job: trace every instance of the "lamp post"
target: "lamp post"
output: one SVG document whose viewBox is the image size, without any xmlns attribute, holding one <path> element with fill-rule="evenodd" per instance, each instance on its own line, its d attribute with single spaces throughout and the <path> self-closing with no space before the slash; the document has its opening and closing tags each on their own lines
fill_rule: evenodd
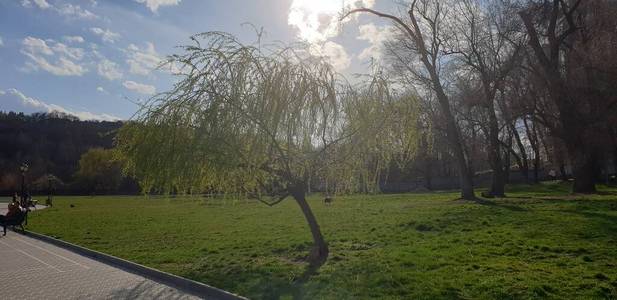
<svg viewBox="0 0 617 300">
<path fill-rule="evenodd" d="M 48 194 L 47 203 L 46 201 L 47 206 L 53 206 L 52 199 L 52 189 L 53 189 L 52 185 L 53 175 L 49 174 L 47 175 L 48 183 Z"/>
<path fill-rule="evenodd" d="M 21 202 L 23 203 L 25 200 L 26 195 L 25 194 L 25 178 L 26 172 L 27 172 L 29 167 L 27 163 L 22 163 L 22 164 L 20 167 L 21 175 L 22 175 L 21 194 Z"/>
</svg>

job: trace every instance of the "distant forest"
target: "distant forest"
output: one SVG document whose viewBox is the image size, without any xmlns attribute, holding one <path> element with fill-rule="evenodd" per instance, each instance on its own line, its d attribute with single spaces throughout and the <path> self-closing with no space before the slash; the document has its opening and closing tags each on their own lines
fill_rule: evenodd
<svg viewBox="0 0 617 300">
<path fill-rule="evenodd" d="M 60 113 L 37 113 L 30 115 L 20 113 L 0 111 L 0 195 L 8 196 L 21 190 L 21 177 L 20 166 L 24 163 L 30 165 L 25 180 L 28 191 L 35 195 L 45 195 L 51 187 L 54 194 L 138 194 L 141 190 L 135 179 L 125 177 L 121 170 L 121 163 L 114 160 L 111 149 L 114 145 L 114 139 L 123 122 L 91 121 L 83 121 L 73 116 Z M 416 158 L 404 166 L 392 165 L 388 168 L 386 176 L 380 182 L 380 191 L 385 192 L 400 192 L 454 189 L 458 187 L 458 183 L 454 159 L 445 144 L 444 139 L 437 134 L 431 147 L 422 139 Z M 548 157 L 560 157 L 554 149 L 560 149 L 555 145 L 550 144 L 551 139 L 541 139 L 543 147 L 519 147 L 528 151 L 517 152 L 512 150 L 504 152 L 507 172 L 506 181 L 510 183 L 532 183 L 551 178 L 547 175 L 550 169 L 557 170 L 558 179 L 566 179 L 570 176 L 568 163 L 564 160 L 552 163 Z M 477 186 L 486 187 L 490 185 L 492 175 L 489 164 L 483 158 L 486 154 L 482 151 L 482 147 L 470 147 L 469 152 L 474 162 L 474 181 Z M 310 190 L 316 192 L 324 189 L 323 182 L 316 181 L 310 183 Z M 526 128 L 514 130 L 520 132 L 521 136 L 526 136 Z M 483 143 L 480 137 L 474 135 L 472 139 L 478 143 Z M 598 174 L 598 180 L 604 181 L 606 174 L 603 170 L 603 175 Z M 608 167 L 612 166 L 607 160 L 598 165 Z M 541 155 L 540 149 L 545 149 L 546 155 Z"/>
<path fill-rule="evenodd" d="M 21 177 L 20 166 L 26 162 L 29 167 L 25 180 L 28 192 L 37 195 L 45 195 L 51 186 L 54 194 L 136 194 L 140 192 L 139 184 L 133 179 L 125 177 L 122 173 L 119 162 L 111 162 L 111 151 L 117 131 L 124 122 L 86 121 L 59 112 L 27 114 L 0 111 L 0 177 L 0 195 L 8 196 L 21 190 Z M 422 150 L 416 160 L 402 170 L 395 165 L 390 166 L 386 181 L 380 183 L 383 192 L 399 192 L 438 189 L 449 189 L 457 187 L 456 173 L 454 169 L 453 158 L 446 152 L 433 156 Z M 323 184 L 313 181 L 311 189 L 317 191 L 323 189 Z M 478 182 L 485 182 L 490 178 L 485 176 Z M 485 164 L 479 164 L 479 168 L 487 168 Z M 53 176 L 53 181 L 49 183 L 49 175 Z M 426 144 L 422 149 L 427 150 Z"/>
<path fill-rule="evenodd" d="M 113 176 L 121 178 L 113 189 L 104 189 L 96 188 L 77 176 L 82 155 L 92 149 L 110 149 L 113 145 L 113 139 L 117 130 L 122 126 L 123 122 L 83 121 L 73 116 L 59 113 L 37 113 L 30 115 L 12 112 L 0 112 L 0 194 L 7 195 L 20 191 L 21 185 L 21 177 L 20 166 L 26 162 L 29 166 L 25 179 L 29 192 L 36 194 L 45 194 L 51 185 L 55 193 L 71 194 L 114 193 L 130 194 L 139 192 L 138 185 L 132 180 L 122 177 L 119 167 L 114 170 Z"/>
</svg>

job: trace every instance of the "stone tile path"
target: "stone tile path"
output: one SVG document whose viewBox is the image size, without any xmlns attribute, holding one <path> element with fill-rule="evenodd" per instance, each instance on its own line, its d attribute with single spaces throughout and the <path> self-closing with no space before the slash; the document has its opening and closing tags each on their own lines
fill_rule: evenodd
<svg viewBox="0 0 617 300">
<path fill-rule="evenodd" d="M 2 237 L 0 231 L 0 299 L 200 299 L 168 286 L 102 263 L 41 241 L 7 230 L 7 235 Z M 6 210 L 0 208 L 0 214 L 5 214 Z"/>
</svg>

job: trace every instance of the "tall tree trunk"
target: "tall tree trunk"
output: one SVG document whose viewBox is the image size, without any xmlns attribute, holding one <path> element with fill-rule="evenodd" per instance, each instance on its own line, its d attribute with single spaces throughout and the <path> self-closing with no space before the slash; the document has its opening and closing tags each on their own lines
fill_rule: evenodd
<svg viewBox="0 0 617 300">
<path fill-rule="evenodd" d="M 568 176 L 566 172 L 565 165 L 564 161 L 563 163 L 562 161 L 559 166 L 561 178 L 562 181 L 566 181 L 568 180 Z"/>
<path fill-rule="evenodd" d="M 425 181 L 425 186 L 428 190 L 432 190 L 432 173 L 433 165 L 432 160 L 431 158 L 427 158 L 426 164 L 425 175 L 426 183 Z"/>
<path fill-rule="evenodd" d="M 488 103 L 489 127 L 488 133 L 489 143 L 489 161 L 493 170 L 492 175 L 492 183 L 490 193 L 491 196 L 501 197 L 505 197 L 505 177 L 503 163 L 501 156 L 499 136 L 499 127 L 492 98 Z"/>
<path fill-rule="evenodd" d="M 459 181 L 461 192 L 461 198 L 468 200 L 476 200 L 473 184 L 473 175 L 468 163 L 465 155 L 464 146 L 460 131 L 450 107 L 449 100 L 443 89 L 438 75 L 435 69 L 428 69 L 431 76 L 434 90 L 436 91 L 438 102 L 440 105 L 441 115 L 446 119 L 446 138 L 453 152 L 458 168 Z M 430 66 L 427 60 L 424 65 Z"/>
<path fill-rule="evenodd" d="M 569 146 L 568 149 L 569 150 L 572 163 L 573 177 L 574 175 L 573 193 L 579 193 L 588 194 L 596 192 L 595 184 L 596 180 L 596 164 L 594 154 L 583 146 L 580 145 L 576 146 Z"/>
<path fill-rule="evenodd" d="M 617 177 L 617 146 L 614 150 L 613 155 L 613 166 L 614 164 L 613 169 L 614 167 L 613 171 L 613 175 L 614 173 Z"/>
<path fill-rule="evenodd" d="M 585 125 L 577 121 L 575 108 L 570 105 L 561 105 L 559 113 L 563 129 L 562 134 L 562 139 L 568 152 L 569 157 L 571 162 L 574 181 L 572 193 L 595 193 L 596 171 L 596 158 L 598 148 L 596 146 L 595 141 L 587 136 Z"/>
<path fill-rule="evenodd" d="M 523 119 L 523 123 L 525 127 L 527 136 L 532 148 L 534 156 L 533 164 L 534 168 L 534 183 L 539 183 L 539 174 L 538 176 L 540 161 L 540 151 L 538 137 L 535 122 L 531 127 L 528 123 L 525 117 Z"/>
<path fill-rule="evenodd" d="M 593 143 L 585 136 L 584 129 L 576 126 L 585 126 L 583 125 L 578 125 L 568 124 L 564 126 L 564 134 L 566 135 L 564 139 L 572 165 L 572 170 L 574 178 L 573 193 L 596 193 L 595 185 L 597 172 L 596 159 L 597 149 Z"/>
<path fill-rule="evenodd" d="M 561 139 L 554 137 L 551 140 L 551 142 L 553 151 L 553 155 L 556 165 L 559 170 L 559 178 L 563 181 L 567 181 L 568 177 L 565 166 L 566 166 L 566 157 L 567 153 L 563 153 L 568 151 L 564 148 Z"/>
<path fill-rule="evenodd" d="M 539 156 L 535 156 L 534 161 L 534 182 L 535 184 L 539 183 L 539 169 L 540 161 Z"/>
<path fill-rule="evenodd" d="M 504 153 L 505 159 L 504 172 L 505 182 L 506 184 L 510 183 L 510 179 L 511 163 L 511 156 L 509 151 L 506 151 L 506 153 Z"/>
<path fill-rule="evenodd" d="M 504 149 L 503 158 L 504 156 L 504 174 L 505 182 L 507 185 L 510 181 L 511 162 L 512 156 L 510 150 L 511 152 L 512 146 L 512 135 L 508 133 L 508 143 L 506 147 L 506 149 Z"/>
<path fill-rule="evenodd" d="M 512 133 L 514 137 L 516 143 L 519 150 L 520 156 L 519 163 L 519 169 L 524 178 L 527 184 L 529 181 L 529 168 L 528 159 L 527 155 L 526 150 L 523 144 L 519 133 L 516 127 L 513 123 L 508 124 Z"/>
<path fill-rule="evenodd" d="M 309 262 L 312 267 L 319 267 L 325 263 L 329 254 L 329 248 L 322 234 L 318 223 L 305 197 L 305 188 L 301 186 L 292 189 L 291 193 L 296 202 L 300 207 L 303 214 L 309 226 L 313 240 L 313 246 L 309 254 L 308 259 Z"/>
</svg>

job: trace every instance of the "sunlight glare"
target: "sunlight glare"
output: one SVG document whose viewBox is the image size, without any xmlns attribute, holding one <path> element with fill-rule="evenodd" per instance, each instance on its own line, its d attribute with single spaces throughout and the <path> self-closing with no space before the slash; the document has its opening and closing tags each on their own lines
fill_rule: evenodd
<svg viewBox="0 0 617 300">
<path fill-rule="evenodd" d="M 299 37 L 304 40 L 310 43 L 318 43 L 323 42 L 329 38 L 334 37 L 337 33 L 337 18 L 339 14 L 344 8 L 367 7 L 372 7 L 375 1 L 373 0 L 293 0 L 290 9 L 288 17 L 288 24 L 297 28 Z"/>
</svg>

